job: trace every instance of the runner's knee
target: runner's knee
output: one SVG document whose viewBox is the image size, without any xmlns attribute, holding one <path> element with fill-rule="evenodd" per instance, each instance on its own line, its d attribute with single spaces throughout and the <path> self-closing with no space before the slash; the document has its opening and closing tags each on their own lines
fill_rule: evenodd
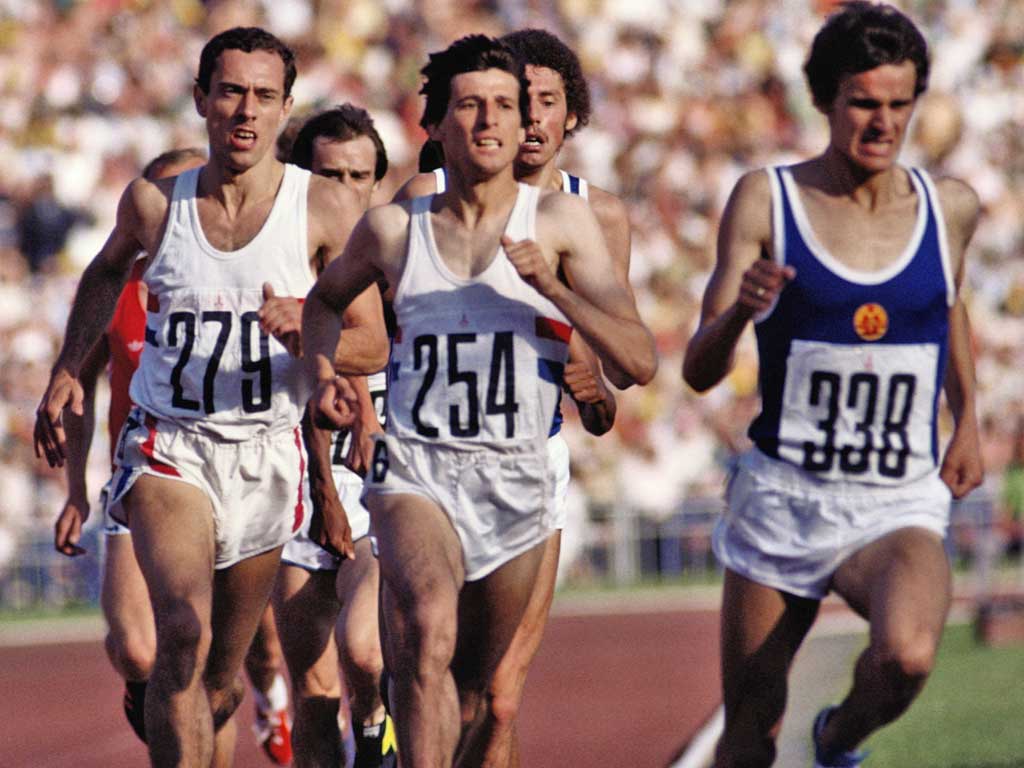
<svg viewBox="0 0 1024 768">
<path fill-rule="evenodd" d="M 318 699 L 339 699 L 341 694 L 341 686 L 335 663 L 329 663 L 325 665 L 315 665 L 302 674 L 296 676 L 293 687 L 295 701 Z"/>
<path fill-rule="evenodd" d="M 178 604 L 162 609 L 155 607 L 155 614 L 160 617 L 157 628 L 157 654 L 163 661 L 163 668 L 172 674 L 176 687 L 185 688 L 196 673 L 197 669 L 202 669 L 205 665 L 211 634 L 210 626 L 203 624 L 192 605 Z"/>
<path fill-rule="evenodd" d="M 120 633 L 110 632 L 106 635 L 105 645 L 108 656 L 113 664 L 128 680 L 141 681 L 149 678 L 154 663 L 156 652 L 156 638 L 146 632 L 136 631 L 129 631 Z"/>
<path fill-rule="evenodd" d="M 934 667 L 937 648 L 937 639 L 928 631 L 918 631 L 882 645 L 876 649 L 874 654 L 878 669 L 893 682 L 913 686 L 922 685 Z"/>
<path fill-rule="evenodd" d="M 441 600 L 427 598 L 415 607 L 408 618 L 398 650 L 400 654 L 413 654 L 415 658 L 406 660 L 406 664 L 396 659 L 395 675 L 399 677 L 404 669 L 413 670 L 418 677 L 433 677 L 447 673 L 455 652 L 457 629 L 455 616 Z"/>
<path fill-rule="evenodd" d="M 383 661 L 380 643 L 375 626 L 368 632 L 357 633 L 348 637 L 344 651 L 346 665 L 353 668 L 367 678 L 372 678 L 375 682 L 379 677 L 383 668 Z"/>
<path fill-rule="evenodd" d="M 517 718 L 521 700 L 518 690 L 506 692 L 492 693 L 488 698 L 488 715 L 498 729 L 511 727 Z"/>
<path fill-rule="evenodd" d="M 214 728 L 218 729 L 231 718 L 244 698 L 245 688 L 241 680 L 236 677 L 229 685 L 223 688 L 214 688 L 207 690 L 214 723 Z"/>
</svg>

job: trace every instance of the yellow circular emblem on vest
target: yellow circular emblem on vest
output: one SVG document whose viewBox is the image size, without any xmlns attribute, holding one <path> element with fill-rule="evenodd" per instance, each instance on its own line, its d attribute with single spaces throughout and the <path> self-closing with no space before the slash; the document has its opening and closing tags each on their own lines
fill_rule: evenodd
<svg viewBox="0 0 1024 768">
<path fill-rule="evenodd" d="M 860 306 L 854 314 L 853 325 L 858 336 L 867 341 L 873 341 L 881 339 L 888 332 L 889 322 L 887 311 L 878 303 L 867 303 Z"/>
</svg>

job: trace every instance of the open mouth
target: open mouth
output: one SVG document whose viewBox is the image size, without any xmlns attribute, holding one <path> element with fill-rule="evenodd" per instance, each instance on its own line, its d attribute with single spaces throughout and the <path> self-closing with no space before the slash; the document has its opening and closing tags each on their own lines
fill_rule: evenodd
<svg viewBox="0 0 1024 768">
<path fill-rule="evenodd" d="M 230 142 L 235 149 L 246 150 L 255 145 L 258 136 L 255 132 L 245 128 L 237 128 L 230 134 Z"/>
<path fill-rule="evenodd" d="M 869 154 L 887 154 L 892 150 L 893 142 L 886 140 L 870 139 L 862 142 L 862 146 Z"/>
</svg>

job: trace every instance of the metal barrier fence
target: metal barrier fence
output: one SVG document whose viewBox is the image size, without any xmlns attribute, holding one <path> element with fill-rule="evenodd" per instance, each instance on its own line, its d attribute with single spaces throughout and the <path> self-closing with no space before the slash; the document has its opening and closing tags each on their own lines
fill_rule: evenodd
<svg viewBox="0 0 1024 768">
<path fill-rule="evenodd" d="M 721 497 L 696 497 L 685 500 L 675 514 L 659 522 L 629 513 L 598 515 L 587 531 L 585 545 L 579 559 L 570 570 L 564 584 L 597 583 L 614 586 L 626 586 L 640 582 L 660 581 L 671 582 L 690 579 L 709 579 L 721 573 L 711 549 L 711 534 L 724 505 Z M 992 588 L 993 573 L 997 563 L 1005 553 L 1007 542 L 997 526 L 994 501 L 988 490 L 981 488 L 953 504 L 946 549 L 955 568 L 971 572 L 981 594 L 987 594 Z"/>
<path fill-rule="evenodd" d="M 711 551 L 711 532 L 724 504 L 719 497 L 698 497 L 685 500 L 673 516 L 657 522 L 625 510 L 591 509 L 591 521 L 586 525 L 579 554 L 566 570 L 563 586 L 628 586 L 643 582 L 675 582 L 685 580 L 714 580 L 720 570 Z M 86 530 L 82 543 L 89 553 L 71 560 L 53 551 L 50 530 L 42 530 L 21 543 L 15 558 L 0 569 L 0 608 L 7 611 L 98 604 L 102 566 L 103 537 L 98 526 Z M 954 505 L 947 549 L 956 568 L 972 573 L 981 596 L 991 591 L 994 565 L 1006 546 L 994 523 L 993 499 L 981 489 Z"/>
</svg>

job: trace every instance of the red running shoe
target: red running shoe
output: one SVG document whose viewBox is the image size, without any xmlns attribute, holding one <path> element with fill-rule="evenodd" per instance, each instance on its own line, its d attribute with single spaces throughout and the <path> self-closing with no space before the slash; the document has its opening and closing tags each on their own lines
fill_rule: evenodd
<svg viewBox="0 0 1024 768">
<path fill-rule="evenodd" d="M 292 763 L 291 724 L 289 716 L 286 710 L 280 710 L 267 713 L 262 712 L 257 709 L 254 729 L 258 741 L 270 760 L 278 766 L 288 766 Z"/>
</svg>

